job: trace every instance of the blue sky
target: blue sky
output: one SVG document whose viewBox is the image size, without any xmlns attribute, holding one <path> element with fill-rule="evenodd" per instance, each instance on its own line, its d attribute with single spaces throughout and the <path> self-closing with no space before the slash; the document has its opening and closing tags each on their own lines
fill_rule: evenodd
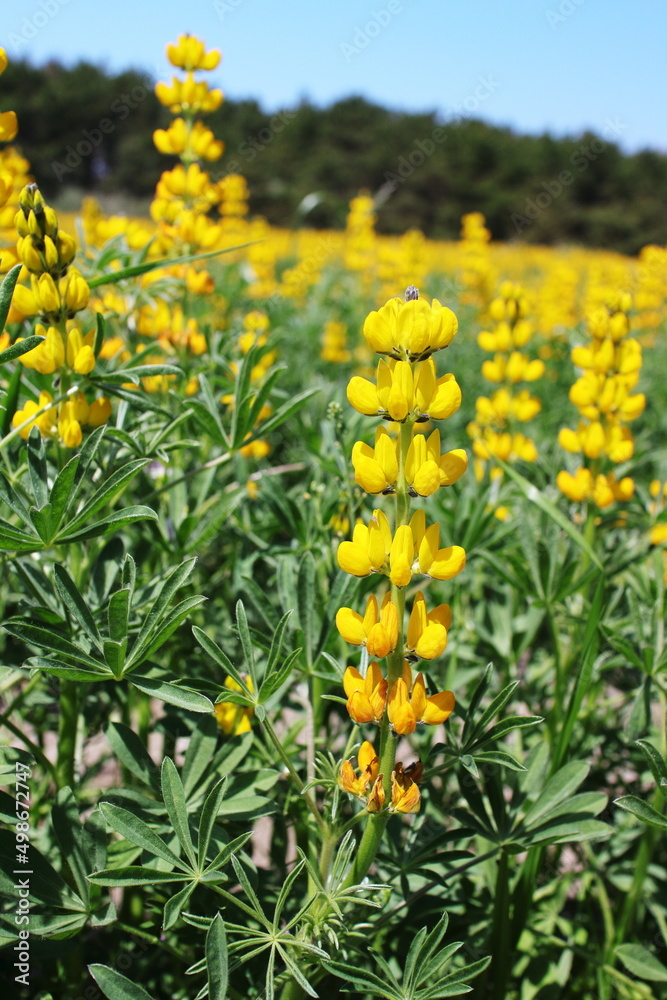
<svg viewBox="0 0 667 1000">
<path fill-rule="evenodd" d="M 267 111 L 292 106 L 305 97 L 320 105 L 357 93 L 388 107 L 416 111 L 437 110 L 444 119 L 457 115 L 478 117 L 522 131 L 575 135 L 588 128 L 611 137 L 629 152 L 647 147 L 667 151 L 667 105 L 663 94 L 664 40 L 667 35 L 667 4 L 662 0 L 448 0 L 188 0 L 13 0 L 4 3 L 0 21 L 0 43 L 11 57 L 25 56 L 38 65 L 56 57 L 69 64 L 85 58 L 115 71 L 134 66 L 167 80 L 170 70 L 164 54 L 164 45 L 186 30 L 223 51 L 223 63 L 210 77 L 230 98 L 255 97 Z"/>
</svg>

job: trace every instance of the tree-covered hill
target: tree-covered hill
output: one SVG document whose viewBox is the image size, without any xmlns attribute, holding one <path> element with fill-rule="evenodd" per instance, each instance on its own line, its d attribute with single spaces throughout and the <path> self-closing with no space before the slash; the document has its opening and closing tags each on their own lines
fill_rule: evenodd
<svg viewBox="0 0 667 1000">
<path fill-rule="evenodd" d="M 322 198 L 307 218 L 311 226 L 342 227 L 348 202 L 362 187 L 378 195 L 378 230 L 392 234 L 416 226 L 433 238 L 455 238 L 463 212 L 483 211 L 495 239 L 550 243 L 573 242 L 634 253 L 647 243 L 667 243 L 667 156 L 650 151 L 624 156 L 617 144 L 623 125 L 610 119 L 597 137 L 590 133 L 575 137 L 527 136 L 470 118 L 441 122 L 435 114 L 400 114 L 353 96 L 322 109 L 308 103 L 276 113 L 265 112 L 254 100 L 228 101 L 206 121 L 226 146 L 226 154 L 211 170 L 215 178 L 232 171 L 245 174 L 251 190 L 251 210 L 277 225 L 293 225 L 296 208 L 307 194 L 318 192 Z M 169 116 L 152 93 L 153 81 L 136 71 L 113 76 L 85 62 L 69 69 L 54 63 L 37 69 L 24 62 L 11 62 L 0 83 L 2 106 L 17 110 L 20 126 L 17 142 L 29 160 L 44 192 L 55 201 L 71 188 L 99 194 L 117 192 L 148 200 L 161 171 L 172 164 L 152 147 L 152 130 L 167 125 Z"/>
</svg>

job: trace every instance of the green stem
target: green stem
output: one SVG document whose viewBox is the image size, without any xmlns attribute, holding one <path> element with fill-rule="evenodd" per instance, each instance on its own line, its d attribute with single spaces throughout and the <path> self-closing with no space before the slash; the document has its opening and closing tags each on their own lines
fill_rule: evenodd
<svg viewBox="0 0 667 1000">
<path fill-rule="evenodd" d="M 500 855 L 496 880 L 493 919 L 489 947 L 489 952 L 493 957 L 490 965 L 479 988 L 479 996 L 487 995 L 492 996 L 494 1000 L 504 1000 L 512 965 L 512 952 L 510 934 L 511 926 L 509 916 L 510 903 L 509 884 L 509 858 L 506 851 L 502 850 Z"/>
<path fill-rule="evenodd" d="M 59 789 L 68 786 L 73 789 L 75 776 L 75 754 L 78 728 L 79 682 L 63 679 L 60 683 L 60 694 L 59 705 L 60 709 L 58 743 L 58 755 L 56 767 L 56 782 Z"/>
<path fill-rule="evenodd" d="M 320 829 L 324 834 L 328 834 L 329 828 L 321 815 L 317 805 L 309 794 L 281 744 L 273 728 L 267 718 L 263 719 L 261 724 L 292 778 L 301 795 L 305 800 Z"/>
</svg>

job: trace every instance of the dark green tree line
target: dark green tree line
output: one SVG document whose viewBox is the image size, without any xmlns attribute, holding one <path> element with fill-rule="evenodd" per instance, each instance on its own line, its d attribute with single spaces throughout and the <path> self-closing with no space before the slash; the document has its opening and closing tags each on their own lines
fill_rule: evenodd
<svg viewBox="0 0 667 1000">
<path fill-rule="evenodd" d="M 306 219 L 311 226 L 342 227 L 349 200 L 363 187 L 378 195 L 378 230 L 397 234 L 416 226 L 432 238 L 456 238 L 464 212 L 483 211 L 495 240 L 515 239 L 548 244 L 570 242 L 634 253 L 647 243 L 667 243 L 667 156 L 648 150 L 625 156 L 617 145 L 618 131 L 610 121 L 599 136 L 591 133 L 565 138 L 523 135 L 470 118 L 442 122 L 435 113 L 407 114 L 385 109 L 353 96 L 322 109 L 305 102 L 293 109 L 270 114 L 254 100 L 227 101 L 206 121 L 227 146 L 224 158 L 212 167 L 213 177 L 236 171 L 245 174 L 251 190 L 251 210 L 277 225 L 294 225 L 296 208 L 307 194 L 318 191 L 322 198 Z M 135 70 L 113 75 L 84 62 L 68 69 L 54 62 L 38 69 L 24 62 L 11 62 L 2 79 L 2 106 L 16 109 L 21 127 L 17 140 L 47 196 L 57 201 L 67 187 L 94 193 L 119 192 L 148 200 L 161 171 L 172 164 L 152 146 L 152 130 L 168 125 L 169 116 L 152 93 L 153 81 Z"/>
</svg>

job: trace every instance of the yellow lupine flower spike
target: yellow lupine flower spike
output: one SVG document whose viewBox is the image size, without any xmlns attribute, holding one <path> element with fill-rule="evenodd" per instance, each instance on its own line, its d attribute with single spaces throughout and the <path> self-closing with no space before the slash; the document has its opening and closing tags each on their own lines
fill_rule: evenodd
<svg viewBox="0 0 667 1000">
<path fill-rule="evenodd" d="M 373 722 L 380 723 L 384 714 L 386 705 L 388 683 L 383 677 L 377 661 L 372 661 L 369 665 L 365 679 L 354 666 L 347 666 L 343 680 L 343 686 L 348 699 L 346 707 L 351 718 L 358 724 Z"/>
</svg>

